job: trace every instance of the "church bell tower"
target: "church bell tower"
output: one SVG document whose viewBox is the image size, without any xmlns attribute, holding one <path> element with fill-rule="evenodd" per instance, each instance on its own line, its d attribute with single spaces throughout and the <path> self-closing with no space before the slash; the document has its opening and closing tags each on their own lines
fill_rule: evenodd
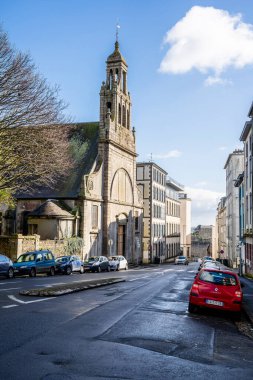
<svg viewBox="0 0 253 380">
<path fill-rule="evenodd" d="M 133 254 L 134 241 L 132 224 L 135 204 L 137 196 L 136 189 L 136 158 L 135 133 L 134 128 L 131 127 L 131 103 L 130 94 L 128 91 L 127 80 L 128 66 L 119 49 L 118 37 L 115 43 L 115 47 L 113 53 L 107 58 L 106 65 L 106 81 L 102 83 L 100 94 L 100 113 L 99 136 L 99 155 L 100 159 L 103 164 L 103 183 L 102 187 L 103 209 L 103 238 L 102 249 L 104 256 L 111 252 L 122 252 L 129 256 Z M 120 237 L 119 230 L 123 231 L 123 240 L 126 242 L 120 245 L 119 241 Z"/>
</svg>

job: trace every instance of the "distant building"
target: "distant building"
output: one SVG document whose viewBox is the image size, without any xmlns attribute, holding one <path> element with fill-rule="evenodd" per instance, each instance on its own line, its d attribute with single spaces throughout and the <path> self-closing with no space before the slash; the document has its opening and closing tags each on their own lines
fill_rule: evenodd
<svg viewBox="0 0 253 380">
<path fill-rule="evenodd" d="M 216 249 L 217 247 L 216 252 L 214 252 L 216 258 L 222 259 L 226 259 L 228 258 L 227 253 L 227 242 L 226 231 L 227 233 L 226 224 L 226 197 L 222 197 L 219 203 L 217 208 L 216 223 L 217 242 Z"/>
<path fill-rule="evenodd" d="M 213 247 L 214 237 L 215 227 L 212 225 L 198 225 L 194 230 L 192 234 L 191 249 L 192 253 L 192 257 L 196 257 L 213 256 Z"/>
<path fill-rule="evenodd" d="M 167 177 L 166 184 L 166 215 L 165 213 L 166 224 L 165 245 L 166 243 L 165 256 L 165 260 L 174 261 L 175 257 L 179 255 L 181 247 L 180 234 L 180 217 L 181 213 L 180 208 L 181 204 L 180 199 L 180 191 L 183 191 L 184 186 L 180 184 L 176 181 L 170 177 Z"/>
<path fill-rule="evenodd" d="M 137 185 L 143 197 L 143 205 L 144 209 L 143 214 L 143 263 L 149 263 L 166 259 L 165 258 L 165 224 L 166 178 L 167 172 L 153 162 L 142 162 L 137 164 L 137 168 L 136 179 Z"/>
<path fill-rule="evenodd" d="M 242 173 L 244 169 L 244 154 L 243 150 L 238 149 L 229 155 L 225 164 L 224 168 L 226 171 L 226 216 L 227 254 L 230 261 L 231 266 L 236 267 L 238 266 L 239 254 L 238 250 L 239 238 L 239 201 L 238 188 L 234 186 L 234 184 L 238 177 L 238 175 Z"/>
<path fill-rule="evenodd" d="M 183 193 L 179 193 L 180 207 L 180 248 L 183 255 L 188 257 L 192 257 L 191 242 L 191 229 L 192 231 L 191 222 L 191 199 L 186 195 L 188 194 L 181 192 Z"/>
</svg>

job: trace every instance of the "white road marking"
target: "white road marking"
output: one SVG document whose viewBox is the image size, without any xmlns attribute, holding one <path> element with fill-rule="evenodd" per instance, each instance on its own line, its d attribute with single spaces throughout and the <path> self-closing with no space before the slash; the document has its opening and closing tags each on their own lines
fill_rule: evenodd
<svg viewBox="0 0 253 380">
<path fill-rule="evenodd" d="M 11 282 L 11 284 L 18 283 L 22 282 L 20 281 L 13 281 L 15 282 Z M 0 283 L 0 285 L 6 285 L 6 282 L 2 282 L 4 283 Z"/>
<path fill-rule="evenodd" d="M 48 284 L 41 284 L 39 285 L 33 285 L 36 287 L 47 287 L 47 288 L 52 286 Z"/>
<path fill-rule="evenodd" d="M 51 284 L 46 284 L 34 285 L 37 287 L 48 287 L 60 285 L 64 285 L 68 283 L 53 283 Z"/>
<path fill-rule="evenodd" d="M 15 307 L 20 305 L 13 304 L 11 305 L 4 306 L 1 308 L 7 308 L 5 309 L 10 308 Z"/>
<path fill-rule="evenodd" d="M 18 288 L 12 288 L 0 289 L 0 292 L 3 291 L 13 290 L 20 289 L 20 287 L 16 287 Z"/>
<path fill-rule="evenodd" d="M 41 302 L 47 300 L 53 299 L 57 297 L 51 297 L 40 299 L 35 300 L 31 301 L 23 301 L 18 299 L 13 295 L 9 295 L 8 297 L 14 301 L 22 304 L 28 304 L 32 303 Z"/>
</svg>

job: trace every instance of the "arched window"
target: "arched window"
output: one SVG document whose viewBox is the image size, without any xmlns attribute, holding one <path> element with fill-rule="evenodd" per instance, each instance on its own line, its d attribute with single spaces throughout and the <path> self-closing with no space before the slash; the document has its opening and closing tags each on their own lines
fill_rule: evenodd
<svg viewBox="0 0 253 380">
<path fill-rule="evenodd" d="M 118 123 L 121 124 L 121 106 L 122 105 L 118 104 Z"/>
<path fill-rule="evenodd" d="M 125 107 L 123 104 L 122 111 L 123 115 L 122 116 L 122 124 L 125 128 L 126 126 L 126 112 Z"/>
<path fill-rule="evenodd" d="M 118 70 L 116 67 L 115 76 L 115 82 L 116 80 L 118 84 L 119 80 Z"/>
<path fill-rule="evenodd" d="M 130 114 L 128 109 L 127 112 L 127 128 L 130 129 Z"/>
<path fill-rule="evenodd" d="M 111 102 L 107 102 L 107 112 L 110 111 L 111 113 Z"/>
<path fill-rule="evenodd" d="M 113 79 L 113 72 L 111 68 L 109 78 L 109 88 L 112 89 Z"/>
</svg>

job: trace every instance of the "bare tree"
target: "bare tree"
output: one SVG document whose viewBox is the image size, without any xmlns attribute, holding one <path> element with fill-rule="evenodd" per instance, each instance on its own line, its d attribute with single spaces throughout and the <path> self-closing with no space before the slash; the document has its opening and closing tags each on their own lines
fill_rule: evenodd
<svg viewBox="0 0 253 380">
<path fill-rule="evenodd" d="M 0 200 L 6 200 L 6 194 L 13 194 L 16 190 L 28 191 L 36 184 L 52 186 L 65 175 L 71 166 L 71 160 L 68 147 L 68 128 L 63 112 L 66 107 L 62 100 L 58 100 L 58 88 L 49 86 L 47 82 L 37 71 L 29 55 L 18 52 L 10 45 L 7 34 L 0 29 Z"/>
</svg>

